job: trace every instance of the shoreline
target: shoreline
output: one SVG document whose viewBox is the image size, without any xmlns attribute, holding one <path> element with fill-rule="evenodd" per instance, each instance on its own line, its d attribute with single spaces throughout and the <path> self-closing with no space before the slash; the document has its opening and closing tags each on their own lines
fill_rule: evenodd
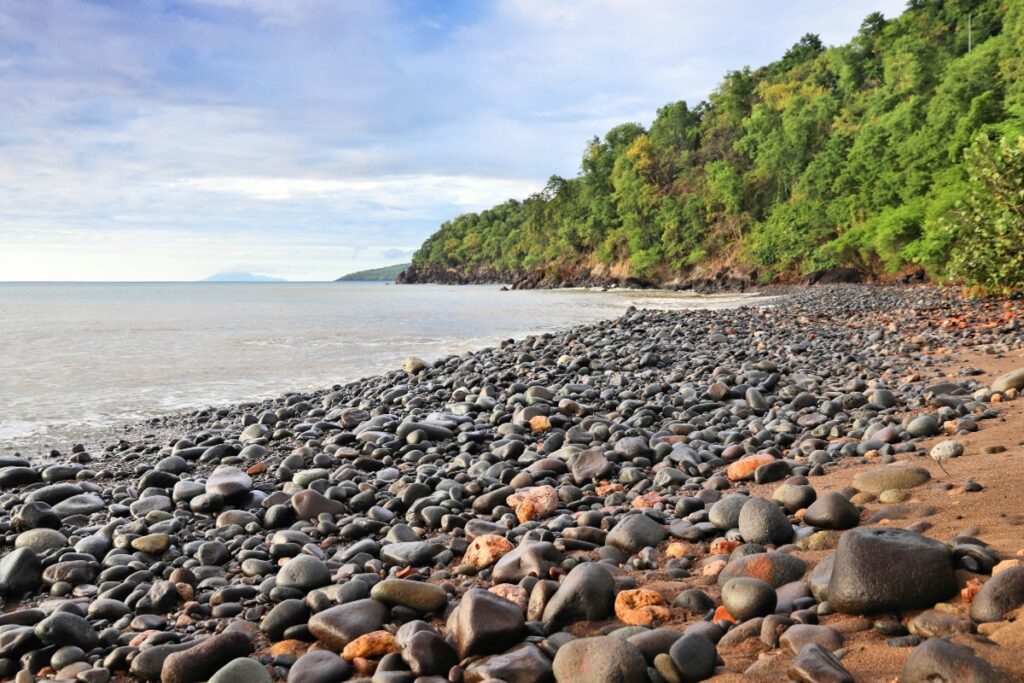
<svg viewBox="0 0 1024 683">
<path fill-rule="evenodd" d="M 409 359 L 405 368 L 326 389 L 163 417 L 155 438 L 145 438 L 148 422 L 114 448 L 83 449 L 31 466 L 1 452 L 0 485 L 6 498 L 0 580 L 7 601 L 0 634 L 0 677 L 14 676 L 27 653 L 36 673 L 112 672 L 120 680 L 205 680 L 224 667 L 258 667 L 267 680 L 299 680 L 304 667 L 333 672 L 327 681 L 369 680 L 375 671 L 462 678 L 466 683 L 531 671 L 540 679 L 598 680 L 605 650 L 645 678 L 649 668 L 669 680 L 695 659 L 685 648 L 710 648 L 723 663 L 698 672 L 698 680 L 774 680 L 794 667 L 829 664 L 866 681 L 890 678 L 915 661 L 932 674 L 952 665 L 1013 677 L 1024 676 L 1024 659 L 1005 642 L 1019 631 L 1012 613 L 981 621 L 959 591 L 990 580 L 994 564 L 1020 556 L 1024 505 L 1012 494 L 1023 482 L 1024 400 L 990 387 L 997 376 L 1023 366 L 1020 323 L 1024 301 L 971 301 L 932 287 L 825 286 L 779 294 L 770 306 L 683 310 L 632 309 L 616 319 L 534 335 L 429 363 Z M 838 553 L 857 565 L 842 539 L 879 526 L 937 540 L 949 577 L 913 567 L 914 556 L 883 548 L 924 586 L 927 598 L 881 610 L 897 620 L 845 603 L 839 586 L 819 594 L 819 564 Z M 918 471 L 911 486 L 898 482 L 872 493 L 862 479 L 889 475 L 894 467 Z M 926 454 L 949 439 L 960 443 L 964 454 L 944 462 L 948 475 Z M 724 598 L 725 576 L 748 578 L 740 597 Z M 82 650 L 59 668 L 50 664 L 58 644 Z M 24 625 L 21 618 L 52 622 L 59 606 L 63 631 Z M 969 650 L 944 650 L 925 634 L 949 637 Z M 416 648 L 420 639 L 433 642 L 429 656 Z M 756 607 L 770 590 L 773 608 Z"/>
<path fill-rule="evenodd" d="M 383 374 L 378 373 L 353 377 L 340 384 L 336 381 L 320 383 L 299 387 L 290 384 L 263 390 L 262 396 L 245 399 L 186 404 L 179 407 L 154 411 L 137 419 L 111 419 L 82 430 L 65 441 L 58 441 L 63 435 L 53 438 L 24 434 L 0 439 L 0 454 L 17 454 L 39 463 L 45 462 L 47 452 L 55 450 L 65 452 L 75 445 L 101 449 L 122 438 L 138 438 L 147 432 L 149 423 L 161 424 L 161 432 L 166 432 L 198 412 L 223 409 L 234 410 L 244 406 L 271 404 L 290 394 L 305 394 L 330 391 L 332 387 L 362 381 Z M 711 304 L 720 299 L 730 306 L 736 301 L 740 305 L 750 305 L 760 300 L 770 301 L 779 294 L 754 292 L 704 294 L 666 289 L 637 289 L 619 288 L 597 291 L 591 287 L 562 288 L 558 291 L 619 295 L 646 300 L 653 298 L 676 299 L 682 301 L 705 301 Z M 437 357 L 463 356 L 498 342 L 497 338 L 480 338 L 470 343 L 471 349 L 444 353 Z M 570 332 L 577 324 L 568 324 L 564 326 L 536 331 L 532 335 Z M 169 284 L 253 284 L 257 285 L 300 284 L 304 283 L 257 283 L 186 282 Z M 641 300 L 640 308 L 659 308 L 660 300 L 651 305 Z M 610 323 L 617 318 L 609 317 L 596 323 Z M 104 285 L 133 283 L 86 283 Z M 430 355 L 424 354 L 428 361 L 436 360 Z M 67 431 L 58 424 L 57 432 Z M 439 284 L 433 286 L 444 287 L 451 285 Z"/>
</svg>

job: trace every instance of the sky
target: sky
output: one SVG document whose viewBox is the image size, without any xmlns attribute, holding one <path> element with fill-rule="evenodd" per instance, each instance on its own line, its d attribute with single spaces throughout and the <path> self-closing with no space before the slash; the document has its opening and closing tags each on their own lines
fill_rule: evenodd
<svg viewBox="0 0 1024 683">
<path fill-rule="evenodd" d="M 219 272 L 245 271 L 295 280 L 326 280 L 360 269 L 402 262 L 446 219 L 540 190 L 550 175 L 575 176 L 586 141 L 627 120 L 649 125 L 658 107 L 681 98 L 693 104 L 706 98 L 728 70 L 772 62 L 808 31 L 830 45 L 845 43 L 873 10 L 892 18 L 903 11 L 903 0 L 223 0 L 2 0 L 0 15 L 0 280 L 197 280 Z"/>
</svg>

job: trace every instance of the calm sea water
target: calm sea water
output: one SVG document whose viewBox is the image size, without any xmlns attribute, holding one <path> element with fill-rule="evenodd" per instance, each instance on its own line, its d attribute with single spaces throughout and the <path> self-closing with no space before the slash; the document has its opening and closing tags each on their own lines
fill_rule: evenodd
<svg viewBox="0 0 1024 683">
<path fill-rule="evenodd" d="M 33 455 L 47 446 L 62 448 L 101 429 L 185 409 L 259 399 L 289 391 L 324 387 L 399 367 L 404 356 L 416 355 L 428 360 L 493 344 L 508 338 L 616 317 L 631 305 L 650 307 L 718 307 L 738 304 L 737 297 L 701 297 L 643 292 L 597 292 L 574 290 L 500 292 L 499 286 L 399 286 L 370 283 L 292 283 L 28 284 L 0 284 L 0 454 L 16 448 Z"/>
</svg>

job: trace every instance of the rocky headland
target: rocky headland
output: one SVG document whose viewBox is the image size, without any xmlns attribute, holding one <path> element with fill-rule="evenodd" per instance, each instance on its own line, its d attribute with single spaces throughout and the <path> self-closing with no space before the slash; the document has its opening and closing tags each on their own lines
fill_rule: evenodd
<svg viewBox="0 0 1024 683">
<path fill-rule="evenodd" d="M 104 445 L 79 445 L 40 461 L 0 452 L 0 595 L 0 679 L 12 680 L 262 683 L 555 681 L 562 683 L 717 681 L 1024 681 L 1024 444 L 1022 301 L 966 300 L 955 290 L 850 285 L 817 287 L 735 309 L 684 311 L 631 310 L 620 319 L 527 338 L 429 363 L 410 357 L 399 370 L 332 389 L 174 416 Z"/>
</svg>

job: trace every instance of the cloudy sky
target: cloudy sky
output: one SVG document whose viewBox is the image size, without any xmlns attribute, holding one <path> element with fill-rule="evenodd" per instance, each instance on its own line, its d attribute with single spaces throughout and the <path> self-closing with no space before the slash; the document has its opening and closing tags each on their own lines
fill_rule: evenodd
<svg viewBox="0 0 1024 683">
<path fill-rule="evenodd" d="M 628 119 L 649 124 L 657 107 L 680 98 L 693 103 L 705 98 L 726 70 L 775 60 L 806 31 L 817 32 L 828 45 L 846 42 L 869 11 L 897 16 L 906 0 L 446 0 L 442 1 L 332 0 L 2 0 L 0 15 L 0 280 L 193 280 L 218 272 L 242 270 L 300 280 L 328 279 L 353 270 L 401 262 L 446 218 L 540 190 L 549 174 L 575 175 L 586 139 Z"/>
</svg>

